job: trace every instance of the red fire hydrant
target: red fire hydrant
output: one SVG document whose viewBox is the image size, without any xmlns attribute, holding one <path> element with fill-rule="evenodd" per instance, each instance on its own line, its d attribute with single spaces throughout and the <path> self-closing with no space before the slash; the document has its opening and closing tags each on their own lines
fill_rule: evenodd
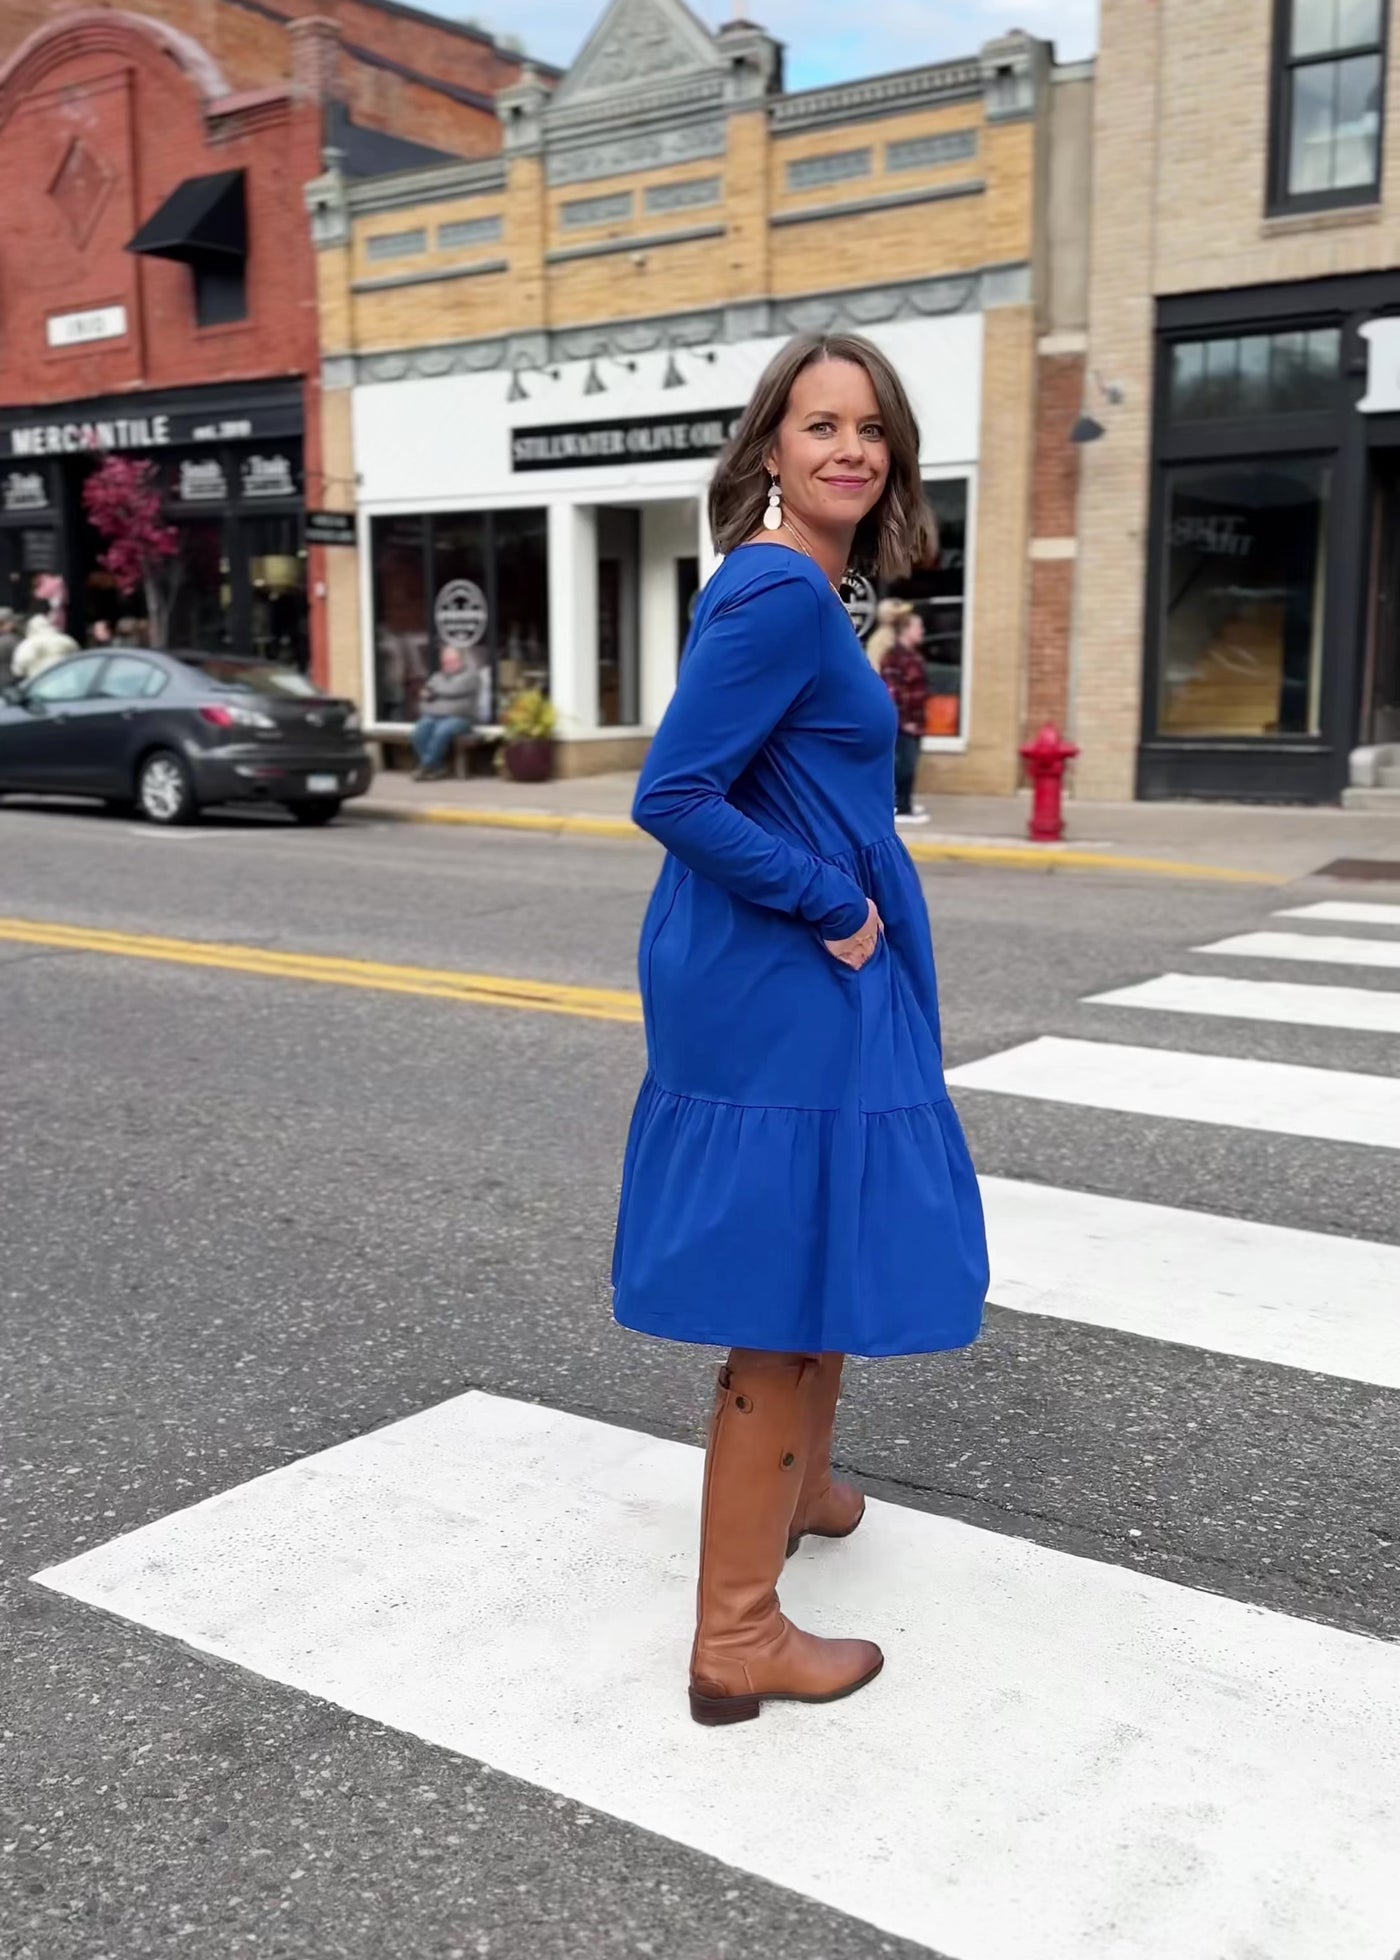
<svg viewBox="0 0 1400 1960">
<path fill-rule="evenodd" d="M 1020 751 L 1033 787 L 1033 804 L 1028 833 L 1031 841 L 1058 842 L 1064 835 L 1062 803 L 1064 773 L 1067 763 L 1079 754 L 1078 746 L 1065 740 L 1053 724 L 1046 723 L 1032 741 L 1022 746 Z"/>
</svg>

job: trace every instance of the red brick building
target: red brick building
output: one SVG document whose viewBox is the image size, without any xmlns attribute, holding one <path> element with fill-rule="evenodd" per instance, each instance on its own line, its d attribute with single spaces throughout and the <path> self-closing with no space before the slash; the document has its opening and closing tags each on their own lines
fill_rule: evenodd
<svg viewBox="0 0 1400 1960">
<path fill-rule="evenodd" d="M 142 606 L 118 594 L 96 561 L 102 544 L 83 519 L 82 484 L 104 452 L 137 452 L 154 459 L 182 546 L 175 573 L 170 643 L 244 648 L 322 666 L 318 550 L 304 547 L 304 508 L 326 501 L 318 446 L 319 344 L 314 265 L 304 192 L 333 146 L 350 178 L 485 153 L 499 145 L 493 92 L 518 77 L 521 59 L 483 36 L 377 0 L 325 0 L 315 12 L 294 0 L 155 0 L 140 12 L 6 0 L 0 50 L 0 374 L 0 602 L 25 607 L 37 575 L 56 573 L 66 581 L 70 631 Z"/>
</svg>

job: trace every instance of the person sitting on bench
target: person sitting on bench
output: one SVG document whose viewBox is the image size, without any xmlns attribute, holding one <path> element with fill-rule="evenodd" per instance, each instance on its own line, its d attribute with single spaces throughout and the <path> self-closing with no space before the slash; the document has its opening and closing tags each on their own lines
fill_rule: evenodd
<svg viewBox="0 0 1400 1960">
<path fill-rule="evenodd" d="M 424 682 L 419 699 L 419 716 L 411 735 L 412 744 L 420 765 L 412 777 L 418 781 L 443 780 L 451 773 L 446 765 L 457 737 L 471 733 L 474 725 L 471 712 L 479 695 L 479 675 L 466 669 L 461 650 L 446 644 L 439 651 L 439 668 Z"/>
</svg>

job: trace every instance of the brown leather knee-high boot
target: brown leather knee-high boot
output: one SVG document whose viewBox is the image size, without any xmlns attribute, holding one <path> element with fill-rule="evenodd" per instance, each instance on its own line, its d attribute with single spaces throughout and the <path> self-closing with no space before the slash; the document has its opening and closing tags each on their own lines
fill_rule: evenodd
<svg viewBox="0 0 1400 1960">
<path fill-rule="evenodd" d="M 840 1393 L 844 1358 L 843 1354 L 822 1354 L 810 1395 L 811 1425 L 808 1464 L 787 1547 L 789 1557 L 806 1534 L 835 1539 L 850 1535 L 860 1523 L 865 1511 L 865 1498 L 855 1486 L 832 1478 L 831 1461 L 836 1411 Z"/>
<path fill-rule="evenodd" d="M 810 1393 L 819 1370 L 815 1358 L 736 1350 L 719 1374 L 705 1470 L 696 1636 L 691 1660 L 690 1703 L 695 1720 L 712 1725 L 756 1718 L 763 1698 L 821 1702 L 846 1696 L 873 1679 L 884 1663 L 879 1648 L 863 1640 L 825 1640 L 795 1629 L 780 1612 L 776 1589 L 806 1465 L 811 1424 Z"/>
</svg>

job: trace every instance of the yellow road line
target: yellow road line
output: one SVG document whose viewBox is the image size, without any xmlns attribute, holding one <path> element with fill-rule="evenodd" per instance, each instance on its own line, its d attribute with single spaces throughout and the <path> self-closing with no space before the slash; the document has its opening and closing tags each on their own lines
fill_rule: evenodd
<svg viewBox="0 0 1400 1960">
<path fill-rule="evenodd" d="M 47 921 L 0 918 L 0 941 L 238 972 L 262 977 L 304 981 L 632 1024 L 641 1022 L 640 999 L 634 992 L 357 960 L 314 954 L 293 953 L 229 943 L 188 940 L 65 925 Z"/>
<path fill-rule="evenodd" d="M 911 857 L 918 862 L 962 862 L 1047 872 L 1062 870 L 1106 870 L 1144 875 L 1260 886 L 1279 886 L 1291 881 L 1282 875 L 1186 861 L 1090 850 L 1062 849 L 1010 843 L 1004 845 L 906 840 Z M 364 806 L 363 805 L 356 815 L 408 822 L 638 841 L 644 834 L 628 819 L 531 812 L 429 806 L 422 808 Z"/>
</svg>

